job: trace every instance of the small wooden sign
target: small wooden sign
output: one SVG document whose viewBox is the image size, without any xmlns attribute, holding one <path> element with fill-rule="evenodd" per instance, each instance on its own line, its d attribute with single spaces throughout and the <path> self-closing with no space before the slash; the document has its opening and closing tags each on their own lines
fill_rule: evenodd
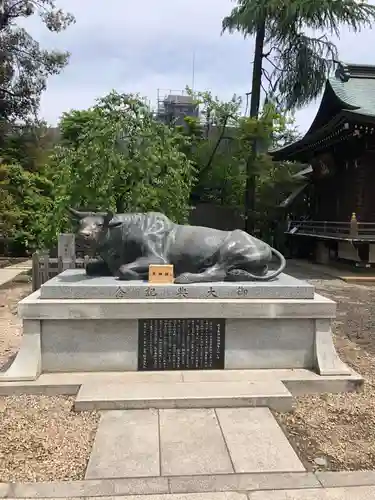
<svg viewBox="0 0 375 500">
<path fill-rule="evenodd" d="M 173 283 L 174 281 L 174 272 L 173 265 L 149 265 L 149 283 L 157 284 Z"/>
</svg>

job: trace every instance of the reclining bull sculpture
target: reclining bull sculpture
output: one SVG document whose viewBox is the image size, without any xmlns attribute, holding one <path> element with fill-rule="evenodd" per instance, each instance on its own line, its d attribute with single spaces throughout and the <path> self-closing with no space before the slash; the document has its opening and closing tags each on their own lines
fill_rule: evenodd
<svg viewBox="0 0 375 500">
<path fill-rule="evenodd" d="M 83 238 L 89 245 L 94 248 L 100 257 L 98 262 L 89 263 L 86 268 L 87 275 L 94 276 L 114 275 L 121 280 L 144 280 L 148 278 L 149 264 L 170 264 L 174 265 L 175 283 L 185 284 L 190 283 L 224 281 L 267 281 L 275 278 L 284 270 L 286 263 L 283 255 L 262 241 L 241 230 L 223 231 L 205 227 L 175 224 L 166 216 L 158 212 L 114 214 L 110 213 L 81 212 L 70 208 L 71 215 L 79 221 L 78 236 Z M 268 266 L 273 254 L 279 258 L 280 264 L 277 270 L 269 272 Z"/>
</svg>

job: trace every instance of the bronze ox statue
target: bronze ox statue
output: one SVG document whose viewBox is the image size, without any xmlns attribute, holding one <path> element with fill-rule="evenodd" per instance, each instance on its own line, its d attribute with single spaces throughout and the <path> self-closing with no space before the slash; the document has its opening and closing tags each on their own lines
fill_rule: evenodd
<svg viewBox="0 0 375 500">
<path fill-rule="evenodd" d="M 158 212 L 117 214 L 109 213 L 81 212 L 71 208 L 70 213 L 79 223 L 77 234 L 96 250 L 101 260 L 87 264 L 86 273 L 92 276 L 112 275 L 121 280 L 147 280 L 149 264 L 170 264 L 174 265 L 175 283 L 190 283 L 227 281 L 264 281 L 274 279 L 285 269 L 286 261 L 282 254 L 265 243 L 241 230 L 223 231 L 205 227 L 175 224 L 166 216 Z M 274 253 L 280 263 L 276 270 L 269 271 L 268 266 Z"/>
</svg>

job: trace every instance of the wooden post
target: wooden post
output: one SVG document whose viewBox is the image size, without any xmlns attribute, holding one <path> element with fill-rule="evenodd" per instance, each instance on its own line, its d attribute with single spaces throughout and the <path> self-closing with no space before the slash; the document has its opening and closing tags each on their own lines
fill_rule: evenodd
<svg viewBox="0 0 375 500">
<path fill-rule="evenodd" d="M 88 255 L 85 255 L 84 258 L 83 268 L 86 269 L 87 264 L 90 262 L 90 259 Z"/>
<path fill-rule="evenodd" d="M 38 252 L 34 252 L 32 255 L 32 290 L 33 292 L 39 289 L 40 287 L 40 270 L 39 257 Z"/>
<path fill-rule="evenodd" d="M 59 235 L 58 242 L 58 258 L 61 259 L 62 264 L 61 271 L 59 265 L 59 273 L 67 269 L 74 267 L 73 262 L 75 265 L 75 235 L 70 233 L 63 233 Z"/>
<path fill-rule="evenodd" d="M 49 254 L 47 253 L 43 255 L 43 273 L 42 275 L 43 277 L 40 284 L 42 284 L 48 281 L 49 279 Z"/>
<path fill-rule="evenodd" d="M 60 257 L 59 255 L 57 264 L 58 268 L 58 274 L 60 274 L 64 269 L 64 262 L 61 256 Z"/>
</svg>

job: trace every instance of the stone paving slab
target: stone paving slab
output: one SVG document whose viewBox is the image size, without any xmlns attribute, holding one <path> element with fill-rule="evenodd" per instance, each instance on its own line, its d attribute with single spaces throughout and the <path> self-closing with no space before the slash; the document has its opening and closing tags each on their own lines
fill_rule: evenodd
<svg viewBox="0 0 375 500">
<path fill-rule="evenodd" d="M 120 411 L 106 412 L 102 415 L 87 468 L 85 477 L 89 479 L 123 477 L 147 477 L 160 475 L 159 447 L 158 412 L 154 410 L 140 411 L 135 410 L 124 412 Z"/>
<path fill-rule="evenodd" d="M 177 494 L 188 500 L 195 493 L 207 493 L 214 499 L 217 492 L 247 492 L 249 500 L 370 500 L 375 498 L 375 482 L 370 486 L 364 486 L 358 487 L 354 485 L 365 477 L 370 482 L 373 471 L 359 471 L 350 473 L 353 487 L 324 488 L 317 478 L 321 473 L 315 474 L 310 472 L 300 473 L 233 474 L 162 477 L 105 479 L 38 483 L 0 483 L 0 498 L 19 499 L 91 498 L 126 497 L 140 495 L 142 499 L 150 500 L 151 496 L 158 495 L 167 500 L 171 498 L 169 494 Z M 332 483 L 335 476 L 339 479 L 345 472 L 329 472 Z"/>
<path fill-rule="evenodd" d="M 216 412 L 234 467 L 236 473 L 265 472 L 281 472 L 290 471 L 301 472 L 306 470 L 268 408 L 217 408 Z"/>
<path fill-rule="evenodd" d="M 173 494 L 144 495 L 108 496 L 101 497 L 101 500 L 146 500 L 177 500 L 374 500 L 375 489 L 370 487 L 352 488 L 341 488 L 325 490 L 305 490 L 303 495 L 299 496 L 301 490 L 265 491 L 252 492 L 248 493 L 231 491 L 216 493 Z M 86 500 L 93 497 L 70 497 L 69 500 Z M 18 500 L 19 497 L 8 497 L 8 500 Z"/>
<path fill-rule="evenodd" d="M 159 410 L 160 427 L 161 471 L 162 476 L 185 475 L 230 473 L 234 472 L 231 461 L 214 409 L 189 409 L 179 410 Z"/>
<path fill-rule="evenodd" d="M 0 483 L 0 498 L 5 498 L 7 496 L 10 489 L 10 485 L 7 483 Z"/>
<path fill-rule="evenodd" d="M 183 494 L 154 494 L 146 496 L 142 494 L 138 495 L 127 495 L 105 496 L 99 497 L 103 500 L 146 500 L 178 500 L 371 500 L 375 498 L 375 487 L 351 487 L 347 488 L 318 489 L 298 490 L 283 490 L 273 491 L 267 490 L 246 493 L 233 491 L 221 492 L 207 492 Z M 93 497 L 70 497 L 70 500 L 84 500 Z M 8 500 L 15 500 L 20 497 L 8 497 Z M 61 497 L 55 497 L 56 499 Z"/>
<path fill-rule="evenodd" d="M 28 271 L 32 268 L 32 260 L 28 260 L 21 263 L 14 264 L 0 269 L 0 287 L 11 281 L 19 275 Z"/>
<path fill-rule="evenodd" d="M 249 500 L 373 500 L 375 497 L 375 487 L 367 486 L 361 487 L 336 488 L 328 489 L 293 490 L 265 491 L 251 492 L 247 495 Z"/>
<path fill-rule="evenodd" d="M 196 493 L 187 495 L 185 494 L 156 495 L 147 496 L 147 500 L 248 500 L 246 493 L 232 492 L 222 492 L 220 493 Z M 140 496 L 129 496 L 125 497 L 120 497 L 125 500 L 144 500 L 144 497 Z M 107 498 L 103 500 L 110 500 L 107 496 Z M 115 497 L 118 499 L 119 497 Z"/>
<path fill-rule="evenodd" d="M 324 487 L 335 487 L 358 486 L 375 485 L 375 471 L 371 470 L 369 471 L 345 471 L 333 472 L 329 471 L 325 472 L 317 472 L 316 476 L 320 482 Z"/>
<path fill-rule="evenodd" d="M 246 494 L 242 492 L 221 492 L 219 493 L 209 493 L 181 494 L 166 494 L 148 495 L 146 500 L 249 500 Z M 104 500 L 145 500 L 145 495 L 133 495 L 119 496 L 115 496 L 108 496 L 100 497 Z M 91 497 L 70 497 L 70 500 L 85 500 Z M 17 500 L 17 497 L 10 497 L 9 500 Z"/>
<path fill-rule="evenodd" d="M 192 493 L 196 492 L 237 491 L 268 490 L 294 488 L 320 488 L 321 484 L 313 473 L 273 473 L 233 474 L 211 475 L 187 476 L 173 477 L 169 478 L 170 493 Z"/>
<path fill-rule="evenodd" d="M 160 477 L 152 477 L 148 478 L 126 478 L 72 481 L 51 482 L 39 483 L 22 483 L 8 484 L 9 487 L 6 498 L 46 498 L 50 499 L 55 498 L 95 497 L 126 495 L 148 495 L 169 493 L 168 479 Z"/>
<path fill-rule="evenodd" d="M 317 488 L 322 486 L 313 473 L 273 473 L 271 474 L 228 474 L 166 477 L 104 479 L 76 481 L 70 481 L 35 483 L 6 483 L 0 491 L 0 498 L 49 498 L 102 497 L 106 496 L 133 495 L 146 495 L 176 493 L 192 493 L 238 491 L 266 490 L 296 488 Z"/>
</svg>

